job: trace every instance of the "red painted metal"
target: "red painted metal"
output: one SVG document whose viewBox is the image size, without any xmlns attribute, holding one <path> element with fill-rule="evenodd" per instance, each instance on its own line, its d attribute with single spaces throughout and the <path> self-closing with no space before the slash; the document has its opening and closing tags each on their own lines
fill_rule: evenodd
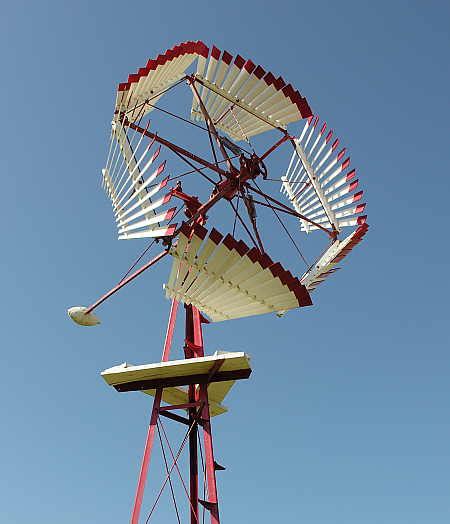
<svg viewBox="0 0 450 524">
<path fill-rule="evenodd" d="M 196 54 L 205 58 L 207 58 L 209 53 L 209 48 L 201 41 L 188 41 L 177 45 L 167 51 L 163 54 L 158 55 L 155 60 L 148 60 L 146 67 L 140 68 L 136 74 L 129 75 L 127 82 L 120 83 L 118 87 L 118 92 L 129 90 L 132 84 L 138 82 L 140 78 L 147 76 L 151 71 L 155 71 L 159 67 L 185 54 Z"/>
<path fill-rule="evenodd" d="M 188 194 L 182 191 L 179 187 L 176 187 L 171 190 L 171 195 L 178 198 L 184 202 L 186 208 L 185 213 L 189 218 L 193 217 L 201 206 L 202 205 L 198 198 L 194 196 Z"/>
<path fill-rule="evenodd" d="M 195 401 L 197 402 L 190 402 L 182 404 L 165 406 L 164 407 L 160 407 L 160 412 L 163 411 L 167 411 L 181 409 L 194 408 L 199 407 L 200 403 L 201 402 Z"/>
<path fill-rule="evenodd" d="M 205 451 L 206 475 L 208 490 L 208 503 L 207 508 L 210 512 L 211 524 L 220 524 L 218 505 L 216 480 L 215 475 L 215 466 L 209 408 L 208 397 L 208 384 L 203 384 L 196 388 L 196 397 L 202 402 L 201 415 L 201 423 L 203 430 Z M 187 339 L 197 348 L 195 356 L 204 356 L 203 338 L 202 331 L 202 316 L 196 307 L 189 305 L 184 307 L 186 308 L 186 331 Z M 195 502 L 197 509 L 197 517 L 191 516 L 191 523 L 198 522 L 198 472 L 197 449 L 197 439 L 195 445 L 195 452 L 192 448 L 191 463 L 193 468 L 196 462 L 197 469 L 192 472 L 191 479 L 196 497 Z M 224 361 L 218 361 L 210 372 L 210 378 L 219 369 Z"/>
<path fill-rule="evenodd" d="M 261 156 L 260 159 L 262 161 L 281 145 L 288 140 L 292 138 L 287 133 L 283 136 Z"/>
<path fill-rule="evenodd" d="M 162 394 L 163 389 L 157 389 L 154 400 L 144 451 L 135 498 L 131 519 L 131 524 L 138 524 L 146 481 L 155 434 Z"/>
<path fill-rule="evenodd" d="M 142 462 L 134 502 L 131 519 L 131 524 L 138 524 L 140 513 L 150 460 L 158 418 L 162 395 L 162 388 L 156 390 L 149 427 L 146 440 Z M 162 361 L 168 361 L 171 347 L 178 308 L 178 301 L 172 300 L 162 357 Z"/>
<path fill-rule="evenodd" d="M 221 360 L 217 360 L 213 366 L 212 367 L 208 375 L 206 382 L 207 386 L 211 382 L 214 376 L 226 360 L 222 359 Z"/>
<path fill-rule="evenodd" d="M 236 176 L 229 174 L 227 179 L 217 184 L 216 188 L 209 199 L 198 207 L 196 211 L 190 218 L 188 222 L 193 222 L 200 218 L 204 217 L 207 211 L 223 198 L 230 200 L 237 194 L 239 190 L 248 180 L 253 179 L 263 173 L 258 169 L 259 160 L 255 155 L 248 159 L 244 159 L 245 161 L 241 163 L 241 167 L 240 171 Z M 192 197 L 183 193 L 180 197 L 183 201 L 189 201 L 191 198 L 191 205 L 193 204 Z M 176 187 L 172 192 L 173 196 L 178 196 Z M 265 193 L 261 193 L 268 198 L 270 198 Z M 289 207 L 282 205 L 287 209 L 291 211 Z M 181 228 L 181 227 L 173 234 L 175 235 Z M 318 226 L 326 231 L 324 227 Z M 254 189 L 251 185 L 249 188 Z M 204 219 L 200 221 L 203 223 Z"/>
<path fill-rule="evenodd" d="M 191 507 L 190 518 L 191 524 L 197 524 L 199 521 L 198 501 L 199 497 L 198 488 L 198 423 L 196 422 L 197 416 L 197 409 L 189 408 L 189 421 L 193 425 L 192 430 L 189 436 L 189 461 L 190 483 L 190 503 Z M 203 351 L 202 338 L 198 336 L 198 331 L 195 327 L 194 312 L 194 306 L 185 305 L 185 315 L 186 319 L 185 330 L 185 344 L 184 349 L 186 358 L 192 358 L 204 355 Z M 196 384 L 189 385 L 188 395 L 190 402 L 196 402 L 198 399 Z"/>
<path fill-rule="evenodd" d="M 201 325 L 201 315 L 198 309 L 192 306 L 193 314 L 193 319 L 194 327 L 193 325 L 194 335 L 194 344 L 200 348 L 196 356 L 200 357 L 204 356 L 203 337 Z"/>
<path fill-rule="evenodd" d="M 199 202 L 197 198 L 187 194 L 176 188 L 171 191 L 171 195 L 180 198 L 186 205 L 188 209 L 188 218 L 192 221 L 199 219 L 203 223 L 206 212 L 223 198 L 230 200 L 234 198 L 242 186 L 248 181 L 261 175 L 265 176 L 260 166 L 262 160 L 283 143 L 292 138 L 283 131 L 283 137 L 259 158 L 255 154 L 249 158 L 241 157 L 239 171 L 232 165 L 231 160 L 221 142 L 215 127 L 206 110 L 195 86 L 194 80 L 190 79 L 192 88 L 201 108 L 210 131 L 215 137 L 227 165 L 228 171 L 224 170 L 189 151 L 131 122 L 125 121 L 125 125 L 164 145 L 173 151 L 199 163 L 204 166 L 218 173 L 226 179 L 219 182 L 209 200 L 203 204 Z M 327 230 L 319 225 L 319 229 Z"/>
<path fill-rule="evenodd" d="M 138 132 L 148 137 L 153 139 L 157 142 L 167 147 L 171 150 L 184 156 L 226 177 L 228 176 L 227 172 L 212 163 L 169 141 L 156 134 L 149 131 L 131 122 L 125 121 L 125 125 Z"/>
<path fill-rule="evenodd" d="M 246 184 L 249 189 L 266 198 L 280 207 L 292 214 L 294 213 L 293 210 L 278 200 L 248 184 Z M 295 215 L 299 217 L 317 227 L 328 234 L 331 238 L 335 238 L 335 232 L 331 231 L 319 224 L 313 221 L 307 217 L 299 213 L 295 213 Z"/>
<path fill-rule="evenodd" d="M 210 132 L 214 137 L 219 148 L 222 154 L 223 158 L 226 162 L 229 172 L 234 174 L 238 172 L 232 163 L 230 158 L 226 150 L 223 145 L 215 126 L 207 111 L 195 85 L 196 79 L 193 75 L 188 80 L 190 85 L 193 92 L 194 97 L 199 105 L 203 115 L 206 123 Z"/>
<path fill-rule="evenodd" d="M 213 447 L 213 443 L 211 427 L 208 400 L 207 384 L 203 384 L 199 386 L 200 394 L 200 400 L 204 402 L 202 412 L 202 421 L 204 440 L 206 471 L 208 490 L 208 501 L 211 505 L 210 512 L 211 520 L 211 524 L 220 524 L 217 490 L 215 471 L 215 465 Z"/>
</svg>

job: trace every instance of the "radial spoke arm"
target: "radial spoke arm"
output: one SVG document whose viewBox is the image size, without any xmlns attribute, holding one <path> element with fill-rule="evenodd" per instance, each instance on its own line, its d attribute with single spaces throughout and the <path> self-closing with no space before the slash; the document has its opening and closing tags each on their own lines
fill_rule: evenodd
<svg viewBox="0 0 450 524">
<path fill-rule="evenodd" d="M 240 215 L 238 211 L 238 208 L 234 206 L 233 202 L 230 200 L 229 202 L 235 213 L 235 215 L 249 236 L 255 246 L 255 247 L 259 248 L 258 244 L 256 240 Z"/>
<path fill-rule="evenodd" d="M 292 214 L 292 209 L 287 206 L 281 202 L 264 193 L 256 188 L 247 183 L 246 182 L 246 187 L 251 190 L 262 196 L 280 207 L 285 209 Z M 319 224 L 311 220 L 303 215 L 299 213 L 295 213 L 298 217 L 310 223 L 327 233 L 331 237 L 335 237 L 335 232 L 331 231 Z"/>
<path fill-rule="evenodd" d="M 155 257 L 150 261 L 144 265 L 135 272 L 123 280 L 86 309 L 85 314 L 87 315 L 100 305 L 106 300 L 146 270 L 155 264 L 170 252 L 166 250 Z"/>
<path fill-rule="evenodd" d="M 226 150 L 223 145 L 212 120 L 209 115 L 195 85 L 196 78 L 190 78 L 189 83 L 195 98 L 196 99 L 201 110 L 206 123 L 210 132 L 214 137 L 222 154 L 223 157 L 227 164 L 228 170 L 232 172 L 236 171 Z M 215 156 L 214 148 L 213 151 Z"/>
<path fill-rule="evenodd" d="M 126 125 L 132 129 L 136 130 L 141 133 L 150 138 L 155 139 L 155 141 L 165 146 L 171 150 L 171 151 L 176 152 L 214 171 L 225 177 L 228 176 L 227 172 L 220 168 L 214 164 L 198 156 L 160 136 L 145 129 L 129 121 Z"/>
</svg>

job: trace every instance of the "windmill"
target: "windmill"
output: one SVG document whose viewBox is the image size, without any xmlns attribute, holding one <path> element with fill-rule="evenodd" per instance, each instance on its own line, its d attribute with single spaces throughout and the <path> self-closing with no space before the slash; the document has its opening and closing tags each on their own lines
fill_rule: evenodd
<svg viewBox="0 0 450 524">
<path fill-rule="evenodd" d="M 169 485 L 179 522 L 181 522 L 172 485 L 173 475 L 181 479 L 191 524 L 200 522 L 200 511 L 209 513 L 212 524 L 220 523 L 216 472 L 224 468 L 215 460 L 211 418 L 226 413 L 224 399 L 236 381 L 250 378 L 251 362 L 247 353 L 221 351 L 206 355 L 202 332 L 204 324 L 265 314 L 279 315 L 312 305 L 311 293 L 336 270 L 338 265 L 363 238 L 368 228 L 355 171 L 333 132 L 313 114 L 307 101 L 292 85 L 250 61 L 199 41 L 181 43 L 152 59 L 117 88 L 107 163 L 102 171 L 102 185 L 111 202 L 119 239 L 152 239 L 138 260 L 142 259 L 156 245 L 160 252 L 136 270 L 134 263 L 123 280 L 89 307 L 70 307 L 67 314 L 79 325 L 92 326 L 100 322 L 94 312 L 104 301 L 162 259 L 171 259 L 171 268 L 163 291 L 171 303 L 161 362 L 139 365 L 122 364 L 101 372 L 106 383 L 121 392 L 138 391 L 153 397 L 153 406 L 130 523 L 138 524 L 151 456 L 157 434 L 164 454 L 165 476 L 161 489 L 147 517 L 148 523 L 164 489 Z M 301 276 L 296 276 L 266 248 L 270 236 L 261 213 L 266 212 L 289 243 L 289 250 L 306 265 Z M 199 153 L 153 130 L 150 118 L 178 122 L 203 136 L 209 153 Z M 177 313 L 182 302 L 185 310 L 184 360 L 169 360 Z M 162 419 L 187 428 L 180 446 L 176 453 L 170 444 Z M 310 240 L 320 235 L 325 243 L 309 263 L 295 236 Z M 166 160 L 160 160 L 162 150 L 180 165 L 185 163 L 187 171 L 167 175 Z M 286 167 L 268 167 L 268 162 L 284 148 L 292 150 Z M 186 447 L 189 457 L 189 482 L 185 482 L 179 468 L 179 456 Z M 291 134 L 288 125 L 304 121 L 299 135 Z M 188 93 L 188 108 L 178 92 Z M 231 221 L 225 221 L 223 209 L 229 210 Z M 292 234 L 285 222 L 289 220 L 296 230 Z M 204 477 L 203 495 L 200 488 L 200 472 Z M 204 191 L 200 197 L 189 188 Z M 237 238 L 237 227 L 246 239 Z M 215 217 L 218 225 L 210 226 Z"/>
</svg>

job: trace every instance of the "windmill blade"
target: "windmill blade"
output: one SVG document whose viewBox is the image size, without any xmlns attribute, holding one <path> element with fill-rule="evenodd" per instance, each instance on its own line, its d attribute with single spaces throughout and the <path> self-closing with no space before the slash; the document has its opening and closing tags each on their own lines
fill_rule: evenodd
<svg viewBox="0 0 450 524">
<path fill-rule="evenodd" d="M 139 69 L 137 73 L 129 75 L 127 82 L 119 84 L 115 110 L 120 114 L 124 112 L 133 120 L 134 113 L 129 111 L 129 107 L 140 107 L 144 106 L 146 114 L 153 110 L 153 106 L 164 94 L 167 90 L 185 77 L 187 69 L 198 59 L 198 71 L 202 71 L 202 65 L 208 56 L 209 48 L 201 41 L 188 41 L 175 46 L 153 60 L 149 60 L 146 66 Z"/>
<path fill-rule="evenodd" d="M 127 162 L 126 171 L 128 175 L 121 186 L 123 175 L 114 185 L 117 189 L 117 203 L 119 206 L 127 194 L 123 195 L 123 191 L 127 189 L 128 183 L 134 175 L 138 174 L 142 177 L 149 168 L 153 163 L 155 159 L 159 156 L 160 150 L 160 146 L 156 150 L 146 162 L 141 170 L 140 164 L 144 161 L 154 142 L 153 140 L 147 147 L 144 152 L 131 170 Z M 139 179 L 136 175 L 135 179 Z"/>
<path fill-rule="evenodd" d="M 208 48 L 202 41 L 189 41 L 175 46 L 156 58 L 148 61 L 146 66 L 141 68 L 134 74 L 129 75 L 127 82 L 119 84 L 117 93 L 115 111 L 117 115 L 125 115 L 132 121 L 150 112 L 166 91 L 180 82 L 187 76 L 191 65 L 197 62 L 194 77 L 199 85 L 200 96 L 210 116 L 216 123 L 217 128 L 221 129 L 234 140 L 241 140 L 274 128 L 285 128 L 287 124 L 308 117 L 312 114 L 307 101 L 300 93 L 282 79 L 238 55 L 234 58 L 226 51 L 221 52 L 217 47 Z M 190 117 L 195 120 L 205 119 L 194 96 Z M 229 111 L 230 107 L 235 107 L 233 112 Z"/>
<path fill-rule="evenodd" d="M 262 254 L 256 249 L 251 249 L 243 242 L 238 242 L 230 234 L 224 238 L 216 232 L 212 231 L 206 237 L 206 229 L 197 227 L 192 231 L 186 226 L 182 226 L 177 244 L 171 248 L 170 252 L 174 260 L 169 280 L 165 287 L 167 297 L 177 299 L 193 305 L 210 317 L 213 321 L 217 321 L 291 309 L 311 305 L 310 297 L 305 291 L 304 286 L 278 263 L 274 263 L 266 254 Z M 193 277 L 189 286 L 185 287 L 185 278 L 188 272 Z"/>
<path fill-rule="evenodd" d="M 301 134 L 295 141 L 295 149 L 286 172 L 282 179 L 282 192 L 286 194 L 295 210 L 308 219 L 332 229 L 339 233 L 343 227 L 348 227 L 358 224 L 358 216 L 364 211 L 365 205 L 353 206 L 338 212 L 337 210 L 349 206 L 361 198 L 362 191 L 349 196 L 358 188 L 358 180 L 349 183 L 356 175 L 355 169 L 347 170 L 350 165 L 350 157 L 345 158 L 346 147 L 337 152 L 339 142 L 337 138 L 330 144 L 334 132 L 330 130 L 326 135 L 326 123 L 319 126 L 319 117 L 310 117 Z M 308 233 L 320 229 L 310 224 L 306 220 L 300 219 L 300 229 Z M 302 186 L 298 182 L 298 173 L 301 169 L 305 172 L 304 179 L 308 182 Z"/>
<path fill-rule="evenodd" d="M 318 260 L 314 265 L 300 280 L 303 285 L 311 292 L 323 281 L 339 269 L 335 266 L 344 259 L 362 240 L 368 229 L 368 225 L 362 221 L 360 216 L 360 223 L 359 227 L 343 240 L 335 240 L 332 244 Z"/>
<path fill-rule="evenodd" d="M 154 210 L 167 203 L 171 200 L 172 196 L 172 192 L 170 192 L 165 195 L 159 199 L 154 201 L 148 206 L 144 208 L 130 216 L 127 217 L 127 214 L 132 211 L 137 207 L 141 206 L 144 201 L 146 200 L 146 196 L 139 200 L 131 207 L 124 213 L 116 218 L 117 226 L 122 226 L 128 223 L 133 220 L 138 218 L 146 214 L 150 210 Z"/>
<path fill-rule="evenodd" d="M 102 170 L 105 190 L 111 201 L 120 239 L 144 238 L 149 237 L 153 238 L 170 236 L 174 233 L 176 224 L 163 227 L 164 222 L 170 222 L 174 216 L 176 208 L 172 208 L 164 211 L 158 208 L 168 203 L 171 198 L 171 192 L 153 200 L 168 183 L 169 177 L 164 178 L 161 182 L 155 183 L 156 179 L 163 173 L 166 163 L 162 162 L 146 179 L 144 177 L 160 153 L 160 146 L 151 155 L 151 148 L 154 142 L 150 142 L 138 159 L 127 136 L 127 130 L 119 127 L 114 133 L 122 151 L 128 173 L 126 177 L 116 177 L 115 183 L 107 168 Z"/>
<path fill-rule="evenodd" d="M 143 178 L 137 180 L 135 183 L 131 184 L 129 189 L 123 197 L 117 204 L 116 215 L 120 218 L 124 209 L 136 199 L 141 199 L 144 194 L 150 199 L 167 185 L 169 177 L 167 177 L 157 184 L 153 184 L 155 180 L 165 169 L 165 161 L 150 175 L 148 179 L 143 182 Z M 129 193 L 133 194 L 122 204 L 123 199 L 127 197 Z M 152 184 L 152 189 L 148 187 Z"/>
<path fill-rule="evenodd" d="M 286 84 L 281 77 L 277 78 L 271 73 L 267 73 L 261 66 L 257 66 L 250 60 L 246 60 L 239 55 L 234 58 L 226 51 L 222 52 L 213 46 L 206 65 L 206 73 L 196 73 L 195 77 L 202 86 L 201 95 L 207 111 L 217 127 L 227 134 L 234 140 L 238 140 L 255 135 L 276 127 L 285 128 L 288 123 L 309 117 L 311 113 L 308 103 L 292 86 Z M 194 120 L 205 119 L 198 105 L 195 100 L 192 105 L 191 115 Z"/>
<path fill-rule="evenodd" d="M 158 228 L 149 228 L 139 232 L 131 233 L 124 233 L 118 236 L 119 240 L 133 239 L 152 238 L 164 237 L 168 237 L 172 236 L 175 232 L 176 228 L 176 224 L 168 225 L 164 227 Z"/>
<path fill-rule="evenodd" d="M 178 235 L 178 241 L 170 245 L 173 263 L 166 287 L 166 296 L 195 305 L 214 320 L 222 320 L 274 311 L 283 311 L 307 305 L 308 301 L 302 293 L 301 282 L 265 254 L 228 235 L 224 237 L 214 229 L 209 232 L 197 224 L 185 225 L 181 230 L 171 223 L 176 213 L 176 207 L 165 207 L 177 192 L 164 190 L 170 177 L 163 177 L 165 162 L 155 165 L 161 149 L 152 150 L 153 143 L 144 143 L 144 136 L 152 135 L 155 141 L 165 142 L 131 123 L 152 111 L 155 103 L 170 89 L 184 80 L 195 84 L 200 98 L 192 97 L 191 120 L 211 119 L 217 128 L 234 141 L 248 138 L 273 128 L 285 130 L 290 122 L 306 119 L 298 138 L 292 140 L 294 151 L 282 180 L 281 190 L 301 216 L 300 230 L 308 233 L 328 229 L 332 238 L 338 239 L 342 229 L 348 227 L 360 228 L 366 224 L 365 207 L 354 169 L 350 168 L 350 160 L 333 131 L 317 115 L 313 115 L 306 99 L 290 84 L 252 61 L 196 40 L 179 44 L 150 60 L 117 89 L 112 138 L 103 178 L 104 189 L 111 201 L 120 239 L 168 236 Z M 238 155 L 247 153 L 230 142 L 224 145 Z M 333 267 L 317 275 L 317 281 L 332 273 Z M 141 135 L 135 145 L 133 141 L 138 128 Z"/>
<path fill-rule="evenodd" d="M 138 229 L 140 229 L 143 227 L 152 225 L 157 224 L 164 221 L 170 221 L 175 213 L 176 208 L 172 208 L 163 212 L 151 218 L 146 218 L 142 220 L 135 222 L 128 226 L 124 225 L 119 229 L 119 233 L 124 233 Z"/>
<path fill-rule="evenodd" d="M 149 186 L 154 180 L 164 169 L 165 165 L 164 162 L 160 165 L 156 171 L 147 179 L 145 183 L 142 183 L 143 177 L 147 170 L 153 163 L 159 154 L 159 147 L 145 165 L 143 170 L 138 172 L 139 176 L 135 175 L 136 171 L 134 168 L 131 172 L 129 176 L 122 187 L 118 188 L 113 201 L 116 208 L 120 209 L 127 206 L 130 200 L 129 194 L 139 187 L 139 191 L 143 190 Z M 128 199 L 124 204 L 124 200 L 128 197 Z M 131 200 L 133 198 L 132 194 Z"/>
</svg>

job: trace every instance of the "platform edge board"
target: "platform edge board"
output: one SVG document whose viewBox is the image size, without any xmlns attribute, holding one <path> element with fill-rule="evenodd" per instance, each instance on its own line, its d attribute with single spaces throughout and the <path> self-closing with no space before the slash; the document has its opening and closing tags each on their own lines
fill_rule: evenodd
<svg viewBox="0 0 450 524">
<path fill-rule="evenodd" d="M 178 376 L 184 376 L 204 374 L 210 372 L 210 366 L 219 360 L 224 360 L 222 367 L 222 372 L 237 369 L 250 369 L 250 358 L 245 352 L 231 352 L 218 355 L 177 360 L 141 365 L 128 365 L 124 364 L 112 367 L 101 372 L 102 377 L 108 385 L 114 385 L 147 380 L 155 380 Z"/>
<path fill-rule="evenodd" d="M 237 370 L 217 372 L 212 378 L 209 373 L 193 375 L 188 375 L 173 377 L 165 377 L 161 379 L 153 379 L 136 381 L 112 385 L 119 392 L 139 391 L 151 389 L 162 388 L 195 384 L 233 380 L 247 379 L 251 376 L 252 369 L 239 369 Z"/>
</svg>

